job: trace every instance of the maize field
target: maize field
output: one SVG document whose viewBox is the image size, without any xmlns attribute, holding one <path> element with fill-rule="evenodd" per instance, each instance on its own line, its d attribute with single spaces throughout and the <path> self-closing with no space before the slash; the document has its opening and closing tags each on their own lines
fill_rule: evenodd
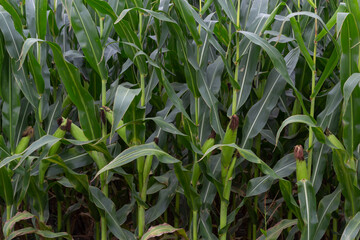
<svg viewBox="0 0 360 240">
<path fill-rule="evenodd" d="M 329 240 L 351 240 L 360 238 L 360 37 L 360 0 L 49 0 L 0 0 L 0 239 L 52 239 L 133 240 L 164 239 L 213 240 L 270 240 L 274 239 Z"/>
</svg>

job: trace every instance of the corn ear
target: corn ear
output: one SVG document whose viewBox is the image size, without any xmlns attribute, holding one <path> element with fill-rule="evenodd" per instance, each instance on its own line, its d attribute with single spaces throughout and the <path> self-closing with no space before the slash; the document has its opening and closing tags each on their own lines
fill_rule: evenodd
<svg viewBox="0 0 360 240">
<path fill-rule="evenodd" d="M 237 132 L 239 124 L 239 119 L 237 115 L 233 115 L 228 126 L 224 137 L 223 144 L 231 144 L 235 143 L 237 135 Z M 226 177 L 230 163 L 231 163 L 232 157 L 235 149 L 230 147 L 223 147 L 222 150 L 221 162 L 222 168 L 221 170 L 222 174 L 223 181 Z"/>
<path fill-rule="evenodd" d="M 71 134 L 76 140 L 81 141 L 87 141 L 89 140 L 85 135 L 82 129 L 81 129 L 76 125 L 73 123 L 71 123 L 70 132 Z"/>
<path fill-rule="evenodd" d="M 210 147 L 211 147 L 215 144 L 215 140 L 216 134 L 213 130 L 212 132 L 207 140 L 206 140 L 201 149 L 204 154 Z"/>
<path fill-rule="evenodd" d="M 334 147 L 338 149 L 345 150 L 344 146 L 343 145 L 336 136 L 332 133 L 331 132 L 327 127 L 324 134 L 328 137 L 327 138 L 332 145 L 334 145 Z"/>
<path fill-rule="evenodd" d="M 70 130 L 72 121 L 68 119 L 59 118 L 58 120 L 58 124 L 59 126 L 53 135 L 53 136 L 58 138 L 62 138 L 65 136 L 66 132 Z M 60 141 L 56 143 L 50 148 L 49 153 L 50 156 L 56 154 L 56 153 L 60 147 L 61 143 Z"/>
<path fill-rule="evenodd" d="M 17 146 L 15 150 L 15 154 L 19 154 L 23 152 L 29 145 L 29 143 L 34 134 L 34 129 L 30 126 L 28 126 L 24 132 L 23 131 L 22 137 Z"/>
<path fill-rule="evenodd" d="M 70 133 L 76 140 L 81 141 L 87 141 L 89 140 L 85 135 L 83 131 L 83 130 L 73 123 L 71 123 Z M 94 160 L 99 169 L 100 169 L 106 165 L 107 163 L 107 162 L 103 154 L 95 151 L 88 151 L 89 156 Z M 102 180 L 104 180 L 103 178 Z"/>
<path fill-rule="evenodd" d="M 198 163 L 196 161 L 193 166 L 192 173 L 192 178 L 191 182 L 193 185 L 195 187 L 200 176 L 201 172 L 201 170 Z M 205 142 L 201 148 L 202 152 L 205 153 L 208 149 L 214 145 L 215 141 L 216 134 L 213 130 L 209 137 Z M 209 157 L 209 156 L 207 156 L 206 158 L 208 161 Z M 197 160 L 196 158 L 195 160 Z"/>
<path fill-rule="evenodd" d="M 113 112 L 109 107 L 105 106 L 103 106 L 103 109 L 105 113 L 105 116 L 109 123 L 112 124 L 113 120 Z M 118 134 L 127 145 L 128 143 L 126 135 L 126 127 L 123 127 L 117 130 L 117 132 Z M 123 125 L 125 123 L 121 119 L 117 127 L 115 128 L 117 128 Z"/>
<path fill-rule="evenodd" d="M 71 124 L 72 121 L 68 119 L 63 119 L 62 117 L 58 119 L 57 122 L 59 126 L 55 132 L 54 132 L 53 136 L 58 138 L 62 138 L 65 136 L 66 132 L 70 130 Z M 39 185 L 42 186 L 45 179 L 45 174 L 50 164 L 50 162 L 45 161 L 41 160 L 40 162 L 39 169 Z M 62 142 L 58 141 L 50 148 L 48 155 L 50 156 L 56 154 L 60 147 Z"/>
<path fill-rule="evenodd" d="M 307 171 L 307 167 L 306 162 L 303 155 L 303 147 L 300 145 L 296 145 L 294 149 L 294 154 L 296 161 L 296 171 L 297 181 L 303 180 L 304 179 L 308 179 Z"/>
</svg>

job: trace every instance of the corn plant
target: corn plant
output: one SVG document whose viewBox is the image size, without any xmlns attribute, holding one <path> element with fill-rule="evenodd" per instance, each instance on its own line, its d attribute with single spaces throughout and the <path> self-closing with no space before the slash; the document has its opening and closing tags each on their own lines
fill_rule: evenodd
<svg viewBox="0 0 360 240">
<path fill-rule="evenodd" d="M 360 183 L 358 178 L 360 150 L 360 3 L 355 0 L 334 1 L 306 0 L 145 0 L 0 0 L 0 208 L 2 228 L 0 239 L 149 239 L 157 237 L 164 239 L 350 239 L 358 239 L 360 227 Z"/>
</svg>

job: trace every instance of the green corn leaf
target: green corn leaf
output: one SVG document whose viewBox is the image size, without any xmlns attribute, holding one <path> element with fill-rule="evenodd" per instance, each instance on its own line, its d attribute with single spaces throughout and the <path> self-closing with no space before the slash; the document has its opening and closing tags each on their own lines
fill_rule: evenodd
<svg viewBox="0 0 360 240">
<path fill-rule="evenodd" d="M 265 125 L 270 114 L 270 113 L 275 106 L 284 88 L 286 83 L 283 77 L 278 73 L 274 70 L 272 70 L 268 78 L 262 98 L 255 104 L 251 107 L 246 116 L 244 125 L 243 130 L 241 147 L 246 147 L 250 139 L 255 137 L 261 130 Z M 289 74 L 293 71 L 298 60 L 299 54 L 299 50 L 294 48 L 285 58 L 288 69 Z"/>
<path fill-rule="evenodd" d="M 136 96 L 140 93 L 141 89 L 130 89 L 119 85 L 116 91 L 114 101 L 113 115 L 113 119 L 111 131 L 110 136 L 113 136 L 115 130 L 119 124 L 119 123 L 122 119 L 125 113 Z"/>
<path fill-rule="evenodd" d="M 326 26 L 329 30 L 330 29 L 335 26 L 335 25 L 337 22 L 337 17 L 338 13 L 347 11 L 346 10 L 346 6 L 345 3 L 340 3 L 338 8 L 337 8 L 335 12 L 326 24 Z M 328 32 L 326 29 L 322 29 L 320 33 L 318 34 L 317 39 L 318 41 L 322 39 Z"/>
<path fill-rule="evenodd" d="M 229 148 L 233 148 L 239 152 L 241 156 L 245 158 L 247 160 L 252 163 L 258 164 L 258 166 L 263 173 L 269 175 L 274 178 L 277 179 L 281 179 L 274 171 L 273 169 L 272 169 L 264 162 L 258 157 L 250 150 L 243 149 L 238 146 L 235 144 L 216 144 L 208 149 L 204 154 L 199 160 L 200 161 L 201 161 L 208 155 L 218 148 L 228 147 Z"/>
<path fill-rule="evenodd" d="M 118 35 L 127 42 L 135 44 L 139 49 L 142 49 L 139 39 L 132 28 L 128 21 L 123 20 L 114 25 L 114 28 Z M 117 20 L 117 16 L 110 5 L 107 2 L 99 0 L 100 1 L 91 0 L 87 0 L 87 3 L 95 9 L 102 13 L 110 16 L 114 22 Z M 139 69 L 142 74 L 146 75 L 148 71 L 147 68 L 144 57 L 140 57 L 133 59 L 137 51 L 136 48 L 129 46 L 124 46 L 124 49 L 129 58 L 133 60 Z"/>
<path fill-rule="evenodd" d="M 293 17 L 290 18 L 290 22 L 293 29 L 294 35 L 296 39 L 299 46 L 299 48 L 305 59 L 308 64 L 308 65 L 312 72 L 313 70 L 314 72 L 315 68 L 313 60 L 305 44 L 302 36 L 302 32 L 300 28 L 299 24 L 296 20 L 294 15 Z"/>
<path fill-rule="evenodd" d="M 358 212 L 349 222 L 344 230 L 344 231 L 341 237 L 341 240 L 350 240 L 356 238 L 360 229 L 360 212 Z"/>
<path fill-rule="evenodd" d="M 295 86 L 290 77 L 287 71 L 286 64 L 284 60 L 284 59 L 276 48 L 271 45 L 265 40 L 261 38 L 257 35 L 253 33 L 244 31 L 239 32 L 246 36 L 249 40 L 255 44 L 260 46 L 261 47 L 266 51 L 273 63 L 275 68 L 279 73 L 294 90 L 297 98 L 299 100 L 303 110 L 305 114 L 307 114 L 307 110 L 306 110 L 300 93 Z"/>
<path fill-rule="evenodd" d="M 9 235 L 10 232 L 13 228 L 16 223 L 20 221 L 30 219 L 34 217 L 34 215 L 26 211 L 22 211 L 24 212 L 19 212 L 14 216 L 11 219 L 7 220 L 3 226 L 3 229 L 2 229 L 5 236 Z"/>
<path fill-rule="evenodd" d="M 329 195 L 326 196 L 320 201 L 317 214 L 318 216 L 318 223 L 317 223 L 314 235 L 314 239 L 321 239 L 325 233 L 328 228 L 330 221 L 331 217 L 331 213 L 337 210 L 340 203 L 341 192 L 341 188 L 339 186 L 334 192 Z"/>
<path fill-rule="evenodd" d="M 290 181 L 280 179 L 279 184 L 281 193 L 285 201 L 287 206 L 293 213 L 298 219 L 298 225 L 301 230 L 302 228 L 304 223 L 303 222 L 299 206 L 295 200 L 293 195 L 291 182 L 288 182 Z"/>
<path fill-rule="evenodd" d="M 2 126 L 4 134 L 10 142 L 10 148 L 12 152 L 15 150 L 16 127 L 19 120 L 20 114 L 20 92 L 19 88 L 16 83 L 16 79 L 12 76 L 12 65 L 8 56 L 7 55 L 2 64 L 1 77 L 1 83 L 0 81 L 2 100 L 3 102 L 1 110 Z"/>
<path fill-rule="evenodd" d="M 17 10 L 14 5 L 10 2 L 6 0 L 0 0 L 0 4 L 11 16 L 13 20 L 15 29 L 16 29 L 19 34 L 23 35 L 22 22 L 22 20 Z"/>
<path fill-rule="evenodd" d="M 320 127 L 317 126 L 315 120 L 309 116 L 305 115 L 294 115 L 284 120 L 286 121 L 283 121 L 276 135 L 276 144 L 278 143 L 281 131 L 289 124 L 294 123 L 303 123 L 307 125 L 312 128 L 314 132 L 316 137 L 322 142 L 325 142 L 325 136 Z"/>
<path fill-rule="evenodd" d="M 189 239 L 186 234 L 184 230 L 185 229 L 175 228 L 168 224 L 162 224 L 160 225 L 154 226 L 149 229 L 143 236 L 141 239 L 142 240 L 147 240 L 152 238 L 161 236 L 165 234 L 171 234 L 176 232 L 177 234 L 181 235 L 184 239 L 188 240 Z"/>
<path fill-rule="evenodd" d="M 41 237 L 43 237 L 49 239 L 65 238 L 70 240 L 73 239 L 68 233 L 62 232 L 56 233 L 46 230 L 42 230 L 31 227 L 27 227 L 12 232 L 8 235 L 7 235 L 5 239 L 8 240 L 15 239 L 21 236 L 27 235 L 30 234 L 35 234 Z M 17 222 L 22 221 L 33 218 L 35 218 L 36 217 L 32 214 L 26 211 L 22 212 L 19 212 L 11 219 L 5 223 L 5 224 L 9 224 L 6 226 L 6 230 L 10 230 Z M 4 226 L 3 230 L 5 230 L 5 225 Z"/>
<path fill-rule="evenodd" d="M 28 56 L 29 58 L 28 64 L 29 70 L 31 73 L 34 79 L 37 91 L 39 95 L 44 93 L 45 86 L 45 82 L 43 77 L 41 73 L 42 71 L 40 64 L 38 62 L 32 52 L 29 52 Z"/>
<path fill-rule="evenodd" d="M 333 149 L 333 153 L 332 156 L 334 169 L 338 180 L 340 183 L 342 189 L 342 193 L 344 196 L 347 202 L 345 210 L 345 214 L 349 217 L 354 216 L 359 210 L 359 206 L 357 203 L 360 199 L 360 191 L 358 187 L 354 185 L 356 174 L 355 170 L 351 168 L 347 163 L 349 161 L 349 157 L 346 151 L 337 149 Z"/>
<path fill-rule="evenodd" d="M 306 180 L 302 180 L 298 182 L 297 183 L 299 191 L 299 195 L 300 209 L 301 215 L 305 225 L 301 235 L 301 239 L 308 239 L 306 240 L 314 239 L 315 228 L 318 221 L 316 210 L 316 200 L 315 193 L 312 186 L 310 181 Z"/>
<path fill-rule="evenodd" d="M 5 154 L 9 157 L 11 155 L 7 147 L 4 139 L 2 135 L 0 135 L 0 149 L 2 154 Z"/>
<path fill-rule="evenodd" d="M 179 182 L 183 189 L 187 202 L 189 206 L 192 211 L 196 211 L 199 210 L 200 206 L 201 206 L 200 197 L 196 190 L 193 186 L 191 182 L 191 177 L 188 170 L 186 169 L 179 162 L 174 164 L 174 170 Z"/>
<path fill-rule="evenodd" d="M 34 88 L 31 81 L 27 80 L 27 69 L 23 67 L 19 68 L 19 64 L 17 61 L 20 57 L 21 53 L 21 46 L 23 43 L 23 39 L 21 35 L 16 31 L 14 27 L 14 23 L 9 13 L 5 11 L 1 5 L 0 8 L 0 29 L 3 34 L 5 42 L 5 46 L 7 51 L 12 59 L 17 60 L 12 62 L 13 67 L 13 73 L 17 83 L 19 87 L 33 107 L 36 108 L 38 107 L 38 99 L 39 97 Z"/>
<path fill-rule="evenodd" d="M 315 98 L 321 89 L 325 81 L 333 72 L 333 71 L 338 64 L 338 62 L 340 58 L 340 54 L 334 49 L 326 65 L 324 70 L 323 70 L 322 74 L 315 87 L 314 90 L 313 94 L 309 97 L 311 98 Z"/>
<path fill-rule="evenodd" d="M 173 0 L 173 1 L 175 4 L 176 9 L 178 10 L 182 18 L 187 26 L 197 45 L 202 45 L 202 43 L 196 24 L 196 22 L 192 14 L 191 13 L 191 9 L 192 7 L 187 1 L 183 0 Z"/>
<path fill-rule="evenodd" d="M 90 197 L 97 207 L 104 211 L 105 211 L 105 215 L 107 222 L 107 224 L 111 232 L 119 239 L 135 239 L 135 236 L 131 234 L 125 232 L 125 230 L 120 227 L 118 223 L 118 220 L 116 216 L 115 207 L 114 203 L 101 192 L 100 189 L 96 188 L 97 187 L 90 186 L 89 189 L 90 193 Z"/>
<path fill-rule="evenodd" d="M 25 151 L 22 155 L 16 167 L 16 168 L 22 164 L 25 160 L 28 157 L 34 152 L 42 147 L 46 145 L 49 150 L 50 148 L 50 147 L 62 139 L 58 138 L 57 138 L 51 135 L 45 135 L 36 141 L 31 144 Z"/>
<path fill-rule="evenodd" d="M 253 178 L 249 181 L 246 196 L 249 197 L 261 194 L 269 190 L 274 180 L 270 175 L 268 175 L 261 177 Z M 273 168 L 274 172 L 279 176 L 284 178 L 288 176 L 294 172 L 296 168 L 296 162 L 294 158 L 293 154 L 288 154 L 282 158 L 277 162 Z"/>
<path fill-rule="evenodd" d="M 105 62 L 103 56 L 103 52 L 101 43 L 99 35 L 96 26 L 91 17 L 90 14 L 85 6 L 82 2 L 82 0 L 73 0 L 72 5 L 71 12 L 67 12 L 70 16 L 71 24 L 73 28 L 76 35 L 78 41 L 82 49 L 87 60 L 91 66 L 99 75 L 102 81 L 106 81 L 108 76 L 107 70 L 105 66 Z"/>
<path fill-rule="evenodd" d="M 346 100 L 343 116 L 343 133 L 344 145 L 350 155 L 352 155 L 360 141 L 360 136 L 355 133 L 357 128 L 359 128 L 360 120 L 359 114 L 354 114 L 360 111 L 360 88 L 354 80 L 360 76 L 355 75 L 351 77 L 353 73 L 359 72 L 357 64 L 358 66 L 359 51 L 360 49 L 358 44 L 360 37 L 353 15 L 349 14 L 344 21 L 341 32 L 341 40 L 342 54 L 340 64 L 340 75 L 341 85 L 344 92 L 344 97 L 346 93 L 345 102 Z M 345 91 L 344 86 L 348 79 L 349 80 L 347 89 Z"/>
<path fill-rule="evenodd" d="M 273 227 L 267 230 L 266 232 L 266 236 L 263 235 L 259 238 L 257 239 L 262 240 L 273 240 L 278 239 L 281 234 L 284 230 L 297 224 L 298 220 L 296 219 L 291 220 L 289 219 L 285 219 L 283 220 L 282 220 Z"/>
<path fill-rule="evenodd" d="M 9 172 L 6 167 L 2 167 L 1 169 L 0 167 L 0 177 L 1 181 L 0 186 L 0 194 L 1 198 L 5 201 L 6 205 L 7 206 L 8 206 L 12 205 L 14 201 L 13 198 L 13 189 L 11 181 L 11 175 L 9 175 Z"/>
<path fill-rule="evenodd" d="M 158 76 L 161 81 L 162 82 L 167 93 L 171 101 L 181 112 L 188 120 L 192 122 L 191 118 L 190 117 L 187 113 L 183 105 L 182 101 L 176 94 L 174 90 L 169 81 L 165 75 L 162 71 L 157 71 Z"/>
<path fill-rule="evenodd" d="M 146 210 L 145 216 L 145 220 L 146 224 L 149 224 L 160 217 L 163 213 L 167 210 L 176 194 L 176 190 L 178 186 L 178 182 L 174 173 L 172 171 L 172 173 L 167 176 L 169 176 L 166 182 L 168 185 L 168 187 L 159 191 L 159 197 L 155 205 Z"/>
<path fill-rule="evenodd" d="M 117 19 L 114 24 L 116 24 L 122 20 L 126 15 L 129 12 L 135 10 L 143 12 L 148 14 L 154 18 L 158 19 L 158 20 L 172 23 L 176 23 L 175 20 L 172 19 L 166 15 L 162 12 L 158 11 L 154 11 L 143 8 L 135 7 L 136 8 L 131 8 L 123 10 Z"/>
<path fill-rule="evenodd" d="M 36 21 L 36 25 L 37 37 L 41 39 L 45 39 L 45 37 L 47 29 L 47 5 L 48 1 L 46 0 L 35 0 L 35 9 Z"/>
<path fill-rule="evenodd" d="M 222 128 L 218 112 L 218 106 L 219 102 L 211 91 L 204 79 L 205 77 L 201 74 L 199 72 L 198 76 L 199 82 L 199 93 L 200 91 L 202 97 L 210 109 L 210 121 L 211 125 L 217 134 L 218 134 L 223 138 L 225 133 L 224 132 Z"/>
<path fill-rule="evenodd" d="M 155 117 L 151 118 L 146 118 L 143 120 L 151 120 L 155 122 L 163 131 L 174 134 L 183 136 L 187 136 L 179 130 L 172 124 L 167 122 L 163 119 L 160 117 Z"/>
<path fill-rule="evenodd" d="M 236 10 L 233 1 L 219 0 L 215 0 L 215 2 L 219 4 L 222 8 L 227 16 L 235 26 L 236 24 Z"/>
<path fill-rule="evenodd" d="M 356 22 L 357 28 L 358 29 L 360 29 L 360 8 L 358 2 L 355 0 L 346 0 L 345 2 L 348 10 L 354 17 Z"/>
<path fill-rule="evenodd" d="M 96 175 L 96 177 L 102 173 L 110 170 L 116 168 L 120 167 L 137 159 L 144 156 L 155 155 L 158 159 L 160 162 L 168 164 L 171 163 L 176 163 L 180 161 L 178 160 L 166 153 L 153 143 L 149 143 L 147 144 L 139 145 L 128 148 L 116 157 L 108 164 L 99 171 Z"/>
</svg>

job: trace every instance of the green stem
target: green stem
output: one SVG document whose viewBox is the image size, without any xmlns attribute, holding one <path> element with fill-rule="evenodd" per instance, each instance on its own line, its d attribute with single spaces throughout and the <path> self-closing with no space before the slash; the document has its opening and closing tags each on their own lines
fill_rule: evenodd
<svg viewBox="0 0 360 240">
<path fill-rule="evenodd" d="M 107 81 L 106 79 L 102 79 L 102 95 L 101 93 L 102 99 L 102 106 L 105 106 L 106 104 L 106 85 Z"/>
<path fill-rule="evenodd" d="M 40 221 L 43 222 L 44 222 L 45 217 L 44 219 L 44 213 L 43 209 L 40 209 L 39 218 Z"/>
<path fill-rule="evenodd" d="M 108 80 L 104 79 L 102 81 L 102 87 L 101 91 L 102 91 L 101 95 L 102 99 L 101 98 L 102 104 L 102 106 L 105 106 L 106 104 L 106 85 L 107 81 Z M 105 137 L 107 133 L 106 120 L 103 122 L 102 123 L 102 136 Z"/>
<path fill-rule="evenodd" d="M 139 39 L 141 44 L 142 42 L 142 24 L 143 26 L 142 19 L 142 13 L 139 13 Z"/>
<path fill-rule="evenodd" d="M 239 61 L 240 57 L 239 34 L 236 34 L 236 50 L 235 69 L 235 82 L 238 82 L 239 73 Z M 233 89 L 232 109 L 232 115 L 236 114 L 237 106 L 237 94 L 238 90 L 234 88 Z M 241 29 L 240 22 L 240 1 L 238 1 L 237 12 L 237 20 L 236 29 Z"/>
<path fill-rule="evenodd" d="M 256 216 L 255 222 L 252 225 L 252 234 L 253 240 L 256 240 L 256 236 L 257 226 L 256 224 L 258 219 L 257 220 L 258 216 L 258 196 L 255 196 L 254 203 L 255 216 Z M 261 134 L 258 134 L 256 138 L 256 147 L 255 145 L 256 150 L 256 154 L 260 159 L 261 149 Z M 257 167 L 257 165 L 254 165 L 254 176 L 255 178 L 259 176 L 259 170 Z"/>
<path fill-rule="evenodd" d="M 101 215 L 101 240 L 106 240 L 107 238 L 107 224 L 106 219 L 104 214 L 102 217 Z M 101 183 L 102 187 L 102 191 L 107 198 L 108 196 L 108 184 L 106 183 L 107 173 L 108 172 L 106 172 L 102 174 L 101 173 L 100 178 L 102 178 Z"/>
<path fill-rule="evenodd" d="M 233 171 L 235 166 L 236 160 L 236 155 L 232 160 L 231 164 L 229 167 L 226 177 L 223 182 L 224 188 L 223 194 L 223 198 L 221 199 L 220 214 L 220 230 L 224 231 L 219 235 L 220 239 L 221 240 L 226 240 L 226 238 L 227 232 L 222 228 L 226 227 L 227 223 L 227 212 L 231 190 L 232 180 Z"/>
<path fill-rule="evenodd" d="M 192 212 L 193 217 L 192 226 L 192 233 L 193 237 L 192 240 L 197 240 L 198 238 L 197 234 L 198 230 L 197 228 L 198 216 L 198 212 L 197 210 Z"/>
<path fill-rule="evenodd" d="M 95 224 L 95 234 L 96 234 L 95 238 L 96 240 L 100 240 L 100 224 L 101 223 L 97 222 Z"/>
<path fill-rule="evenodd" d="M 41 42 L 38 42 L 37 45 L 37 56 L 38 62 L 41 66 Z"/>
<path fill-rule="evenodd" d="M 38 110 L 38 113 L 40 124 L 42 124 L 42 106 L 41 95 L 40 93 L 40 98 Z M 37 45 L 37 54 L 38 62 L 40 65 L 41 67 L 41 42 L 38 42 Z"/>
<path fill-rule="evenodd" d="M 106 232 L 107 225 L 106 221 L 105 216 L 101 216 L 101 240 L 106 240 L 107 238 L 107 230 Z"/>
<path fill-rule="evenodd" d="M 66 232 L 69 234 L 71 234 L 70 215 L 68 218 L 67 216 L 66 223 Z M 68 209 L 70 205 L 69 199 L 67 198 L 66 197 L 65 203 L 66 209 Z M 66 188 L 65 191 L 65 196 L 69 196 L 69 197 L 71 196 L 68 188 Z"/>
<path fill-rule="evenodd" d="M 11 217 L 11 205 L 6 205 L 6 220 L 9 220 Z"/>
<path fill-rule="evenodd" d="M 336 218 L 333 218 L 333 238 L 331 239 L 335 240 L 339 239 L 337 238 L 337 234 L 336 234 L 338 231 L 338 224 L 337 224 L 338 222 Z"/>
<path fill-rule="evenodd" d="M 60 232 L 61 232 L 62 226 L 62 205 L 60 201 L 57 201 L 57 231 Z"/>
<path fill-rule="evenodd" d="M 40 93 L 40 97 L 38 111 L 38 115 L 40 123 L 41 125 L 42 123 L 42 109 L 43 108 L 42 104 L 43 106 L 41 98 L 42 97 Z"/>
<path fill-rule="evenodd" d="M 288 211 L 287 215 L 287 219 L 291 220 L 292 218 L 292 211 L 290 211 L 292 210 Z M 288 230 L 286 231 L 290 232 L 292 228 L 290 227 L 286 229 Z"/>
<path fill-rule="evenodd" d="M 247 239 L 253 239 L 251 238 L 252 232 L 252 225 L 250 224 L 248 225 L 247 234 Z"/>
<path fill-rule="evenodd" d="M 146 166 L 144 157 L 140 157 L 142 158 L 137 159 L 137 163 L 138 178 L 139 176 L 138 182 L 140 195 L 144 195 L 142 197 L 143 201 L 146 201 L 146 192 L 145 183 L 147 176 L 145 177 L 144 178 L 145 164 Z M 138 205 L 138 214 L 137 218 L 138 230 L 138 235 L 139 239 L 143 236 L 145 227 L 145 210 L 143 206 L 139 204 Z M 140 73 L 141 98 L 140 103 L 143 108 L 145 105 L 145 75 Z M 142 13 L 139 16 L 139 33 L 140 43 L 141 41 L 142 18 Z M 136 134 L 133 135 L 136 136 Z"/>
<path fill-rule="evenodd" d="M 151 168 L 153 157 L 154 156 L 148 156 L 145 161 L 143 168 L 143 172 L 139 172 L 139 182 L 140 197 L 143 202 L 146 202 L 147 195 L 146 192 L 147 192 L 148 178 Z M 145 224 L 145 209 L 142 205 L 138 205 L 138 223 L 139 233 L 139 237 L 143 235 L 144 234 Z M 141 180 L 142 182 L 141 184 L 140 182 Z"/>
<path fill-rule="evenodd" d="M 199 97 L 195 97 L 195 123 L 197 127 L 199 124 Z"/>
<path fill-rule="evenodd" d="M 174 227 L 177 228 L 179 227 L 179 216 L 180 210 L 179 212 L 180 206 L 180 195 L 177 191 L 176 193 L 175 198 L 175 212 Z"/>
<path fill-rule="evenodd" d="M 57 8 L 57 0 L 54 0 L 54 14 L 56 14 Z"/>
<path fill-rule="evenodd" d="M 139 204 L 138 207 L 138 228 L 139 233 L 138 234 L 140 239 L 142 237 L 144 233 L 145 223 L 145 210 L 143 206 Z"/>
<path fill-rule="evenodd" d="M 106 183 L 107 177 L 107 172 L 105 172 L 100 175 L 100 178 L 102 191 L 107 198 L 108 196 L 108 184 Z M 101 238 L 102 240 L 106 240 L 107 238 L 107 224 L 106 220 L 105 215 L 102 215 L 101 218 Z M 102 91 L 101 95 L 102 99 L 102 106 L 105 106 L 106 104 L 106 85 L 107 81 L 106 79 L 102 79 Z M 102 136 L 105 137 L 107 133 L 106 121 L 105 120 L 102 124 Z M 102 22 L 100 17 L 100 23 Z M 99 169 L 101 168 L 99 165 Z"/>
<path fill-rule="evenodd" d="M 235 82 L 238 82 L 239 68 L 239 37 L 236 33 L 236 53 L 235 70 L 235 79 L 234 77 Z M 232 109 L 232 115 L 236 114 L 237 106 L 237 94 L 238 90 L 234 88 L 233 89 Z"/>
<path fill-rule="evenodd" d="M 145 210 L 143 206 L 138 203 L 138 216 L 137 220 L 138 230 L 138 235 L 139 239 L 143 236 L 144 232 L 145 224 Z M 143 173 L 145 164 L 144 157 L 140 157 L 142 158 L 137 159 L 137 163 L 138 177 L 139 178 L 138 181 L 139 190 L 140 194 L 142 194 L 144 185 L 144 177 Z"/>
<path fill-rule="evenodd" d="M 238 90 L 234 88 L 233 87 L 233 92 L 232 107 L 232 115 L 236 114 L 237 102 L 237 94 Z M 237 74 L 234 75 L 237 77 Z"/>
<path fill-rule="evenodd" d="M 140 74 L 140 78 L 141 94 L 141 106 L 144 107 L 145 105 L 145 76 L 144 74 Z"/>
<path fill-rule="evenodd" d="M 100 24 L 100 37 L 103 37 L 104 23 L 104 18 L 100 16 L 102 15 L 99 14 Z"/>
<path fill-rule="evenodd" d="M 220 213 L 220 229 L 222 229 L 226 226 L 227 220 L 227 212 L 228 202 L 221 200 Z M 222 240 L 226 240 L 226 232 L 220 234 L 219 239 Z"/>
<path fill-rule="evenodd" d="M 313 58 L 314 66 L 314 70 L 312 73 L 312 81 L 311 94 L 315 93 L 314 92 L 315 87 L 316 83 L 316 63 L 317 43 L 317 35 L 318 27 L 317 20 L 315 17 L 315 28 L 314 47 L 314 52 Z M 311 127 L 309 130 L 309 144 L 308 163 L 308 179 L 311 179 L 312 158 L 313 146 L 313 131 Z M 315 103 L 315 98 L 311 99 L 310 98 L 311 101 L 310 117 L 314 117 Z M 315 15 L 317 14 L 317 8 L 314 9 Z M 315 4 L 316 6 L 316 2 L 315 0 Z"/>
</svg>

